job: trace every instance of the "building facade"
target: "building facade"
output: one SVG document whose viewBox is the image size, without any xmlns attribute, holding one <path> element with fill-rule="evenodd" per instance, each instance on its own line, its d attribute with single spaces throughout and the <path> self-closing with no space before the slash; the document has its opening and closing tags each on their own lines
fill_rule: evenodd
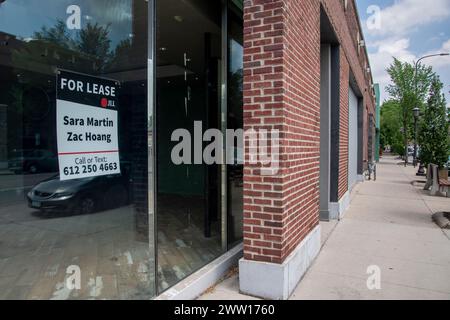
<svg viewBox="0 0 450 320">
<path fill-rule="evenodd" d="M 286 299 L 320 250 L 320 220 L 340 219 L 345 212 L 353 186 L 361 180 L 375 149 L 375 101 L 370 66 L 354 1 L 328 0 L 208 0 L 120 0 L 36 1 L 20 2 L 9 0 L 0 2 L 0 280 L 0 299 L 137 299 L 193 297 L 205 289 L 239 258 L 240 291 L 265 298 Z"/>
<path fill-rule="evenodd" d="M 244 88 L 244 110 L 250 121 L 244 124 L 252 127 L 269 126 L 279 128 L 283 133 L 280 140 L 280 170 L 275 177 L 266 178 L 260 176 L 258 167 L 245 166 L 244 173 L 244 256 L 240 263 L 240 285 L 243 292 L 269 298 L 287 298 L 317 254 L 320 248 L 320 234 L 319 219 L 338 219 L 343 215 L 349 202 L 349 193 L 356 182 L 361 179 L 373 152 L 374 112 L 374 94 L 369 64 L 363 41 L 357 10 L 353 1 L 254 1 L 245 1 L 244 14 Z"/>
<path fill-rule="evenodd" d="M 375 84 L 374 87 L 375 91 L 376 107 L 376 139 L 375 148 L 376 152 L 375 157 L 376 162 L 380 162 L 381 150 L 381 101 L 380 88 L 379 84 Z"/>
</svg>

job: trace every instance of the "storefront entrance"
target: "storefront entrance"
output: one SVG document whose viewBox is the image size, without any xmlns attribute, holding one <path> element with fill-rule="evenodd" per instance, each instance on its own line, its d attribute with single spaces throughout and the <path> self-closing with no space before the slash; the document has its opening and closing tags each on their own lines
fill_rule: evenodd
<svg viewBox="0 0 450 320">
<path fill-rule="evenodd" d="M 171 155 L 175 144 L 171 136 L 176 129 L 184 129 L 194 134 L 194 122 L 202 122 L 203 130 L 242 127 L 242 12 L 238 1 L 176 0 L 153 1 L 137 0 L 18 1 L 6 0 L 0 6 L 0 299 L 149 299 L 164 291 L 222 254 L 242 239 L 242 165 L 176 164 Z M 61 118 L 72 134 L 69 138 L 58 130 L 61 102 L 77 102 L 73 117 Z M 75 152 L 62 151 L 61 141 L 72 142 L 74 137 L 96 137 L 93 148 L 78 142 Z M 74 87 L 70 99 L 62 94 L 62 84 L 73 84 L 61 79 L 61 73 L 85 83 Z M 76 166 L 62 166 L 62 157 L 74 154 Z M 101 163 L 108 158 L 96 155 L 99 151 L 117 156 L 117 162 Z M 81 110 L 87 109 L 91 118 L 84 119 Z M 98 162 L 95 168 L 84 163 L 90 160 Z M 84 170 L 85 176 L 76 178 L 77 170 Z M 108 142 L 114 143 L 116 136 L 117 146 L 108 149 Z M 111 95 L 111 87 L 118 89 Z"/>
<path fill-rule="evenodd" d="M 230 244 L 242 238 L 242 207 L 240 207 L 240 217 L 232 203 L 234 199 L 242 203 L 242 178 L 236 165 L 228 169 L 222 164 L 206 164 L 203 160 L 203 151 L 206 145 L 202 137 L 207 129 L 225 130 L 227 121 L 221 121 L 226 114 L 242 124 L 242 38 L 242 26 L 238 28 L 237 10 L 232 10 L 219 1 L 185 1 L 171 0 L 157 2 L 156 47 L 156 159 L 157 177 L 156 181 L 158 270 L 158 290 L 162 291 L 216 258 L 227 250 Z M 184 138 L 190 142 L 189 152 L 178 152 L 176 147 Z M 226 93 L 224 85 L 228 83 L 229 90 L 228 99 L 224 99 L 221 93 Z M 173 156 L 180 156 L 184 159 L 180 165 Z M 228 225 L 236 221 L 240 226 Z M 227 113 L 227 100 L 230 109 Z M 235 229 L 239 234 L 234 234 Z"/>
</svg>

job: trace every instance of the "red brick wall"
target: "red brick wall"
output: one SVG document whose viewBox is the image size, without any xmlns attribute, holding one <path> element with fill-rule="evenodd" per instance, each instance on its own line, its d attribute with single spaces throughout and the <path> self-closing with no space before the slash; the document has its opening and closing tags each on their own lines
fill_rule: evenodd
<svg viewBox="0 0 450 320">
<path fill-rule="evenodd" d="M 283 13 L 282 1 L 244 1 L 244 130 L 267 128 L 279 129 L 283 135 L 284 129 L 283 95 L 284 89 L 283 33 L 282 22 Z M 244 257 L 249 260 L 266 261 L 281 261 L 283 237 L 283 197 L 282 190 L 283 184 L 282 173 L 285 169 L 281 168 L 278 175 L 265 177 L 260 175 L 260 166 L 246 163 L 244 171 Z M 284 145 L 282 140 L 279 147 L 283 150 Z M 248 144 L 246 150 L 246 156 L 248 161 Z"/>
<path fill-rule="evenodd" d="M 320 102 L 320 18 L 319 3 L 314 0 L 246 0 L 244 7 L 244 129 L 275 128 L 281 130 L 280 147 L 280 171 L 274 176 L 260 176 L 259 166 L 246 164 L 244 172 L 244 255 L 245 259 L 281 263 L 299 243 L 318 223 L 318 205 Z"/>
<path fill-rule="evenodd" d="M 365 83 L 358 82 L 359 88 L 363 94 L 364 104 L 364 117 L 363 128 L 364 136 L 363 143 L 364 169 L 367 170 L 367 161 L 369 158 L 368 134 L 369 128 L 369 113 L 375 114 L 375 101 L 372 95 L 372 89 L 371 87 L 372 83 L 370 75 L 366 70 L 369 66 L 368 58 L 364 47 L 358 47 L 356 42 L 358 31 L 360 32 L 360 39 L 364 38 L 359 29 L 359 24 L 356 9 L 356 4 L 354 0 L 348 0 L 348 8 L 346 12 L 347 25 L 349 26 L 352 36 L 354 39 L 353 43 L 358 53 L 359 63 L 359 67 L 363 70 Z"/>
<path fill-rule="evenodd" d="M 318 225 L 319 197 L 320 138 L 320 6 L 316 0 L 285 0 L 285 34 L 285 90 L 284 108 L 286 117 L 287 131 L 285 138 L 290 145 L 286 151 L 288 155 L 284 180 L 286 202 L 285 213 L 285 226 L 286 232 L 284 258 L 291 253 L 310 231 Z"/>
<path fill-rule="evenodd" d="M 351 72 L 356 80 L 357 85 L 362 95 L 364 110 L 363 147 L 363 157 L 365 169 L 367 168 L 368 150 L 368 112 L 373 113 L 375 110 L 375 100 L 372 94 L 371 81 L 370 74 L 366 72 L 365 67 L 369 65 L 367 56 L 364 48 L 358 49 L 357 38 L 359 27 L 358 19 L 354 0 L 349 0 L 347 10 L 344 10 L 343 1 L 331 0 L 319 0 L 328 16 L 341 45 L 342 52 L 349 64 L 349 72 Z M 339 183 L 339 193 L 340 197 L 344 196 L 347 189 L 348 182 L 347 177 L 340 176 Z M 348 146 L 346 152 L 341 151 L 339 160 L 340 166 L 340 174 L 349 169 L 344 169 L 344 164 L 348 159 Z M 344 131 L 348 130 L 348 117 L 347 120 L 347 125 L 341 121 L 341 138 Z M 341 76 L 341 94 L 345 86 L 348 86 L 348 81 Z M 345 98 L 341 96 L 341 103 L 349 104 L 343 100 Z M 348 96 L 348 92 L 344 91 L 344 95 Z M 362 31 L 360 31 L 360 37 L 362 40 Z M 343 148 L 344 141 L 340 141 Z M 341 108 L 346 108 L 342 104 Z"/>
<path fill-rule="evenodd" d="M 357 52 L 350 33 L 341 0 L 244 0 L 244 129 L 280 129 L 280 170 L 275 176 L 261 176 L 259 166 L 246 163 L 244 171 L 244 258 L 250 260 L 282 263 L 292 251 L 319 222 L 319 168 L 320 146 L 320 5 L 323 5 L 342 45 L 341 56 L 341 126 L 339 191 L 341 196 L 347 191 L 348 143 L 348 90 L 350 69 L 363 93 L 366 88 L 366 75 L 362 69 Z M 246 148 L 247 160 L 249 148 L 247 144 Z"/>
<path fill-rule="evenodd" d="M 339 152 L 339 173 L 338 196 L 339 200 L 345 195 L 348 190 L 348 175 L 349 153 L 348 154 L 349 146 L 349 74 L 349 64 L 344 51 L 341 46 L 340 51 L 340 109 Z"/>
</svg>

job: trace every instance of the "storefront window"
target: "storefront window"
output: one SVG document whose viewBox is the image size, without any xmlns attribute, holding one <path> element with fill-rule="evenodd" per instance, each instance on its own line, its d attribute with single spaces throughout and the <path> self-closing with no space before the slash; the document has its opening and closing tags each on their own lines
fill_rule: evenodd
<svg viewBox="0 0 450 320">
<path fill-rule="evenodd" d="M 154 287 L 155 275 L 154 268 L 153 235 L 149 235 L 148 200 L 147 65 L 148 13 L 146 0 L 101 0 L 6 0 L 0 7 L 0 299 L 147 299 L 155 295 Z M 71 100 L 80 102 L 63 121 L 71 129 L 72 138 L 62 136 L 57 123 L 61 111 L 56 89 L 61 90 L 61 71 L 90 83 L 92 87 L 75 87 Z M 67 144 L 76 138 L 86 139 L 74 153 L 78 159 L 77 166 L 62 166 L 61 138 Z M 114 149 L 101 151 L 114 153 L 117 159 L 97 156 L 96 167 L 85 166 L 82 159 L 94 159 L 93 150 L 88 148 L 88 138 L 91 145 L 103 146 L 114 139 L 118 142 Z M 100 89 L 99 82 L 116 85 L 114 95 L 106 85 Z M 85 176 L 76 178 L 77 170 L 87 171 Z M 91 102 L 82 102 L 83 94 L 92 97 Z M 115 97 L 110 99 L 95 101 L 102 95 Z M 89 117 L 81 111 L 87 108 Z M 113 132 L 111 137 L 103 132 Z"/>
<path fill-rule="evenodd" d="M 242 165 L 210 164 L 194 158 L 199 147 L 201 153 L 207 144 L 202 138 L 207 129 L 241 129 L 243 124 L 242 103 L 243 41 L 241 1 L 228 1 L 228 9 L 223 1 L 197 0 L 5 0 L 0 3 L 0 299 L 149 299 L 166 290 L 221 255 L 242 240 Z M 176 143 L 172 134 L 179 129 L 189 133 L 192 139 L 192 163 L 176 163 L 172 155 Z M 239 158 L 244 150 L 234 150 Z"/>
</svg>

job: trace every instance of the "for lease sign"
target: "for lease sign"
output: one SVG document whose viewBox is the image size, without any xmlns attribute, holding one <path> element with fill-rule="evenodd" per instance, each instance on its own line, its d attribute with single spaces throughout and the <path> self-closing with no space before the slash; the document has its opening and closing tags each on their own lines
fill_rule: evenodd
<svg viewBox="0 0 450 320">
<path fill-rule="evenodd" d="M 62 70 L 58 70 L 57 79 L 57 137 L 60 180 L 68 180 L 120 173 L 119 149 L 118 140 L 118 98 L 119 82 Z"/>
</svg>

